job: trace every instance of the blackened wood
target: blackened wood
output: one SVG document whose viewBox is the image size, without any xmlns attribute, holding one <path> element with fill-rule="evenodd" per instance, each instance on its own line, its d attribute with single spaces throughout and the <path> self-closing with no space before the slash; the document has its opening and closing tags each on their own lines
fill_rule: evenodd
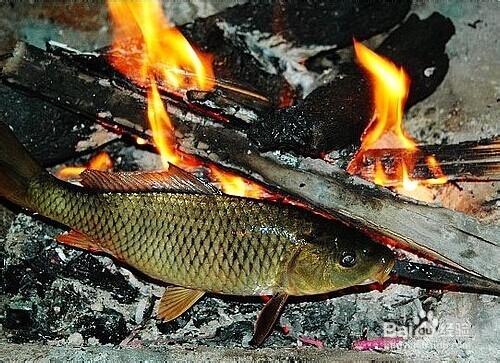
<svg viewBox="0 0 500 363">
<path fill-rule="evenodd" d="M 404 161 L 414 166 L 409 172 L 411 178 L 419 180 L 437 178 L 445 174 L 448 181 L 500 181 L 500 138 L 463 142 L 458 144 L 428 145 L 421 145 L 418 150 L 398 149 L 379 149 L 365 150 L 360 161 L 349 171 L 366 179 L 373 179 L 375 172 L 375 166 L 377 162 L 381 163 L 387 178 L 385 185 L 392 186 L 401 184 L 401 178 L 397 171 Z M 439 169 L 433 168 L 428 159 L 432 155 L 438 163 Z"/>
<path fill-rule="evenodd" d="M 260 33 L 262 38 L 277 35 L 296 46 L 325 45 L 335 45 L 338 49 L 350 44 L 353 36 L 362 39 L 366 39 L 376 34 L 389 30 L 403 20 L 410 8 L 411 2 L 406 0 L 402 1 L 364 1 L 309 1 L 293 0 L 289 1 L 259 0 L 252 0 L 245 4 L 232 7 L 206 19 L 198 19 L 196 23 L 209 23 L 225 22 L 235 27 L 237 32 L 243 36 L 249 33 Z M 205 25 L 204 29 L 210 28 Z"/>
<path fill-rule="evenodd" d="M 419 250 L 431 251 L 441 259 L 449 259 L 454 263 L 493 279 L 500 280 L 499 261 L 500 227 L 482 224 L 470 216 L 403 198 L 333 167 L 324 161 L 300 158 L 290 156 L 280 159 L 260 153 L 242 133 L 219 124 L 215 124 L 205 115 L 195 112 L 180 101 L 169 99 L 168 110 L 180 134 L 185 134 L 180 140 L 184 150 L 244 173 L 284 192 L 295 196 L 362 229 L 368 229 L 397 240 Z M 62 60 L 49 56 L 42 51 L 20 44 L 13 58 L 9 59 L 3 71 L 4 81 L 13 86 L 28 89 L 51 102 L 62 105 L 92 120 L 101 112 L 103 118 L 116 125 L 118 129 L 129 128 L 146 136 L 144 122 L 145 96 L 138 90 L 126 89 L 111 82 L 75 70 L 73 66 L 65 64 Z M 206 144 L 204 148 L 196 148 L 198 142 Z M 38 56 L 46 61 L 37 63 Z M 52 73 L 61 72 L 59 76 Z"/>
<path fill-rule="evenodd" d="M 70 57 L 57 56 L 23 42 L 19 42 L 14 50 L 12 57 L 7 60 L 2 71 L 2 82 L 7 85 L 31 94 L 48 102 L 55 104 L 82 117 L 93 120 L 124 117 L 122 121 L 130 127 L 138 126 L 145 127 L 146 123 L 146 104 L 140 90 L 135 88 L 131 85 L 132 90 L 127 90 L 121 87 L 108 77 L 103 78 L 84 72 Z"/>
<path fill-rule="evenodd" d="M 211 18 L 204 21 L 199 21 L 182 26 L 180 29 L 189 41 L 194 44 L 203 51 L 210 54 L 213 59 L 213 67 L 216 79 L 220 80 L 224 80 L 241 85 L 243 87 L 264 95 L 269 99 L 274 107 L 284 106 L 288 106 L 295 97 L 295 92 L 283 76 L 266 72 L 256 59 L 252 56 L 246 45 L 242 41 L 235 44 L 227 39 L 222 31 L 217 25 L 216 18 Z"/>
<path fill-rule="evenodd" d="M 346 146 L 359 141 L 361 135 L 374 113 L 370 80 L 355 63 L 348 63 L 341 66 L 339 75 L 329 83 L 314 90 L 302 101 L 293 107 L 272 112 L 258 123 L 249 132 L 250 138 L 259 145 L 261 151 L 278 149 L 295 152 L 304 155 L 316 155 Z M 407 108 L 432 94 L 442 81 L 448 70 L 448 57 L 445 52 L 445 45 L 454 33 L 454 27 L 451 21 L 439 14 L 435 13 L 426 19 L 421 21 L 416 15 L 411 15 L 404 24 L 392 32 L 384 42 L 377 48 L 377 52 L 388 57 L 394 62 L 406 69 L 411 79 L 411 84 Z"/>
<path fill-rule="evenodd" d="M 445 49 L 447 43 L 456 31 L 451 20 L 438 13 L 434 13 L 422 21 L 414 13 L 398 28 L 389 35 L 377 49 L 380 54 L 392 60 L 399 66 L 403 66 L 410 77 L 410 89 L 407 104 L 408 108 L 432 94 L 445 78 L 449 68 L 449 59 Z"/>
<path fill-rule="evenodd" d="M 87 118 L 76 115 L 72 112 L 30 95 L 0 84 L 0 112 L 3 121 L 9 125 L 15 134 L 37 160 L 47 167 L 67 160 L 83 153 L 91 151 L 118 137 L 106 131 Z"/>
</svg>

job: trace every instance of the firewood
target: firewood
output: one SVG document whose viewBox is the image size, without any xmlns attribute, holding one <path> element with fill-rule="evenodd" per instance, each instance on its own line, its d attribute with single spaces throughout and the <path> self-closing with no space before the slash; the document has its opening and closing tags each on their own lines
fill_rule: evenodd
<svg viewBox="0 0 500 363">
<path fill-rule="evenodd" d="M 92 151 L 117 138 L 117 135 L 109 132 L 85 117 L 77 115 L 61 107 L 0 83 L 0 113 L 12 129 L 16 135 L 27 148 L 33 156 L 45 166 L 50 166 L 68 160 L 86 152 Z"/>
<path fill-rule="evenodd" d="M 405 198 L 358 178 L 354 177 L 322 160 L 285 155 L 281 158 L 273 154 L 261 153 L 243 133 L 231 127 L 231 123 L 214 123 L 208 113 L 192 107 L 183 99 L 164 95 L 170 115 L 176 125 L 176 130 L 185 137 L 180 138 L 181 149 L 223 166 L 238 170 L 248 176 L 303 200 L 359 228 L 392 238 L 412 248 L 432 254 L 440 259 L 495 280 L 500 280 L 500 269 L 498 262 L 500 255 L 500 225 L 485 225 L 471 216 Z M 120 84 L 85 72 L 76 65 L 21 43 L 3 70 L 3 81 L 12 86 L 29 90 L 41 98 L 65 107 L 92 120 L 96 117 L 119 131 L 139 132 L 147 139 L 144 110 L 146 102 L 143 91 L 128 84 Z M 203 142 L 209 148 L 196 148 L 198 142 Z"/>
<path fill-rule="evenodd" d="M 372 92 L 370 80 L 355 63 L 346 63 L 341 65 L 337 76 L 330 82 L 317 88 L 295 106 L 270 112 L 268 116 L 262 119 L 249 130 L 249 136 L 259 147 L 261 151 L 280 149 L 286 151 L 292 151 L 298 154 L 316 156 L 322 153 L 341 148 L 360 140 L 361 134 L 373 116 Z M 392 32 L 376 50 L 380 54 L 387 57 L 396 64 L 404 67 L 410 76 L 411 82 L 407 108 L 432 94 L 442 81 L 447 73 L 449 60 L 444 47 L 454 33 L 454 27 L 451 21 L 439 14 L 435 13 L 421 21 L 416 15 L 412 15 L 399 27 Z"/>
<path fill-rule="evenodd" d="M 445 175 L 448 181 L 460 181 L 464 182 L 473 181 L 500 181 L 500 138 L 496 138 L 476 141 L 469 141 L 456 144 L 430 145 L 422 145 L 416 150 L 400 149 L 394 148 L 365 150 L 361 161 L 351 172 L 366 179 L 374 179 L 376 162 L 380 162 L 388 179 L 386 185 L 392 186 L 398 185 L 399 177 L 396 166 L 401 165 L 405 161 L 410 161 L 414 166 L 409 172 L 410 177 L 417 180 L 437 178 L 442 175 L 436 175 L 436 171 L 429 167 L 428 157 L 434 156 L 438 162 L 440 169 L 439 173 Z"/>
<path fill-rule="evenodd" d="M 370 2 L 343 2 L 287 1 L 253 0 L 244 4 L 235 6 L 207 18 L 195 20 L 195 27 L 202 31 L 195 32 L 202 38 L 205 31 L 212 28 L 209 24 L 224 23 L 236 28 L 234 32 L 235 36 L 253 33 L 262 38 L 278 35 L 295 46 L 328 45 L 340 48 L 350 44 L 353 36 L 364 39 L 388 30 L 402 21 L 410 9 L 411 2 L 406 0 L 397 2 L 388 1 Z"/>
</svg>

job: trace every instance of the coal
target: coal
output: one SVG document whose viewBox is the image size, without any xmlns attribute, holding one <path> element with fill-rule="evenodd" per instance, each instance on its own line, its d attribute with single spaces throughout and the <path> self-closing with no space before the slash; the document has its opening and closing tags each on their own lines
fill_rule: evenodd
<svg viewBox="0 0 500 363">
<path fill-rule="evenodd" d="M 129 333 L 125 320 L 122 314 L 112 309 L 105 308 L 102 312 L 94 312 L 81 316 L 78 320 L 79 329 L 78 330 L 84 338 L 95 337 L 103 344 L 119 344 L 122 340 L 126 338 Z"/>
<path fill-rule="evenodd" d="M 28 299 L 20 297 L 16 299 L 11 300 L 8 305 L 5 312 L 5 321 L 4 326 L 8 329 L 28 329 L 31 325 L 33 321 L 34 310 L 35 308 L 33 303 Z"/>
<path fill-rule="evenodd" d="M 124 276 L 116 272 L 112 272 L 107 268 L 95 257 L 87 253 L 82 253 L 81 255 L 71 260 L 64 268 L 60 275 L 77 279 L 87 284 L 110 292 L 115 300 L 120 303 L 130 304 L 136 301 L 138 296 L 138 289 L 131 286 Z"/>
<path fill-rule="evenodd" d="M 61 231 L 54 226 L 20 215 L 13 221 L 10 229 L 0 236 L 0 291 L 2 298 L 0 305 L 0 322 L 6 330 L 9 341 L 19 343 L 31 341 L 44 341 L 69 337 L 72 333 L 81 333 L 85 339 L 94 338 L 104 343 L 118 344 L 129 332 L 126 319 L 121 312 L 107 307 L 101 308 L 94 306 L 97 296 L 106 296 L 110 301 L 110 306 L 120 304 L 124 306 L 136 304 L 138 291 L 116 268 L 109 269 L 104 261 L 91 254 L 57 245 L 49 236 L 56 236 Z"/>
<path fill-rule="evenodd" d="M 291 151 L 304 155 L 317 155 L 336 149 L 340 149 L 358 141 L 363 131 L 373 116 L 372 92 L 369 79 L 355 63 L 340 64 L 340 73 L 329 83 L 317 88 L 295 106 L 270 112 L 267 117 L 261 118 L 247 134 L 258 145 L 260 150 L 280 150 Z M 435 12 L 428 19 L 421 20 L 415 15 L 411 15 L 401 26 L 394 30 L 376 50 L 380 54 L 388 57 L 395 63 L 404 67 L 412 80 L 407 104 L 408 108 L 432 94 L 443 80 L 448 70 L 448 57 L 445 52 L 445 45 L 454 33 L 454 27 L 451 20 Z"/>
</svg>

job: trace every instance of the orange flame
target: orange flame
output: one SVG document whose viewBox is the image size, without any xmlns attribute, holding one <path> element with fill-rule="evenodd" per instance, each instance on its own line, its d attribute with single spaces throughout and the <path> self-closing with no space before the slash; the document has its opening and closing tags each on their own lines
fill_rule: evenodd
<svg viewBox="0 0 500 363">
<path fill-rule="evenodd" d="M 145 1 L 129 0 L 116 1 L 108 0 L 108 6 L 114 27 L 113 44 L 108 60 L 117 70 L 141 86 L 147 88 L 147 115 L 156 147 L 160 155 L 164 168 L 168 168 L 169 163 L 185 169 L 191 169 L 202 166 L 202 162 L 179 151 L 176 146 L 175 129 L 157 87 L 164 86 L 171 90 L 181 92 L 189 89 L 210 90 L 214 85 L 215 80 L 209 57 L 195 50 L 178 30 L 167 21 L 163 14 L 160 2 L 156 0 Z M 210 165 L 211 175 L 215 177 L 226 194 L 257 198 L 264 197 L 264 189 L 257 184 Z M 145 140 L 138 138 L 137 143 L 144 144 Z"/>
<path fill-rule="evenodd" d="M 56 171 L 55 175 L 60 179 L 65 180 L 73 180 L 78 179 L 79 175 L 86 169 L 90 169 L 102 171 L 107 171 L 113 168 L 113 161 L 107 152 L 101 151 L 90 159 L 86 165 L 82 166 L 65 166 Z"/>
<path fill-rule="evenodd" d="M 157 77 L 169 87 L 174 90 L 195 88 L 201 90 L 208 90 L 212 88 L 214 77 L 209 57 L 194 50 L 179 30 L 172 26 L 164 16 L 160 2 L 156 0 L 141 1 L 131 0 L 109 0 L 108 5 L 111 18 L 114 26 L 113 45 L 109 60 L 113 66 L 122 73 L 130 77 L 142 86 L 148 86 L 148 80 Z M 119 53 L 135 53 L 135 57 L 127 58 L 128 63 L 124 64 L 118 57 L 113 57 L 114 52 Z"/>
<path fill-rule="evenodd" d="M 226 194 L 257 199 L 271 198 L 271 194 L 263 187 L 247 179 L 232 173 L 230 173 L 213 165 L 210 165 L 210 171 L 213 178 L 219 183 Z"/>
<path fill-rule="evenodd" d="M 372 80 L 374 99 L 374 114 L 372 120 L 363 134 L 360 148 L 348 167 L 349 172 L 355 170 L 355 164 L 360 162 L 365 151 L 370 149 L 395 148 L 400 148 L 412 151 L 417 151 L 417 145 L 414 140 L 407 135 L 403 126 L 403 120 L 404 108 L 409 91 L 410 79 L 403 69 L 397 67 L 390 61 L 378 55 L 360 43 L 354 40 L 354 48 L 357 58 L 361 65 L 367 72 Z M 415 165 L 415 158 L 411 157 L 403 160 L 401 165 L 396 166 L 397 176 L 401 184 L 406 191 L 412 191 L 420 184 L 440 184 L 445 183 L 447 179 L 442 172 L 434 156 L 427 158 L 429 168 L 437 178 L 421 181 L 413 180 L 409 177 Z M 387 176 L 380 160 L 376 160 L 373 182 L 380 185 L 388 185 L 395 184 Z"/>
</svg>

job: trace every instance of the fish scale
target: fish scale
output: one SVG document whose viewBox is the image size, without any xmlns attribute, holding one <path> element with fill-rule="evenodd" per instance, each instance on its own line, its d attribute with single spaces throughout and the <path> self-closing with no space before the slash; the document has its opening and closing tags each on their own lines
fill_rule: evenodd
<svg viewBox="0 0 500 363">
<path fill-rule="evenodd" d="M 234 198 L 222 195 L 202 195 L 182 193 L 98 193 L 70 187 L 54 180 L 41 179 L 31 184 L 30 192 L 32 204 L 37 205 L 39 212 L 93 238 L 101 247 L 120 259 L 151 276 L 166 282 L 213 292 L 237 294 L 254 294 L 260 289 L 264 293 L 277 288 L 282 279 L 283 261 L 290 259 L 299 246 L 301 229 L 294 225 L 300 219 L 308 231 L 308 218 L 300 218 L 300 211 L 251 200 Z M 292 227 L 297 231 L 295 241 L 275 225 Z"/>
<path fill-rule="evenodd" d="M 72 228 L 70 232 L 57 238 L 60 243 L 94 252 L 102 251 L 109 254 L 153 278 L 176 285 L 167 287 L 160 301 L 158 316 L 170 321 L 181 315 L 207 292 L 247 295 L 273 294 L 259 315 L 251 343 L 259 346 L 272 330 L 289 295 L 309 295 L 326 293 L 375 280 L 384 283 L 394 263 L 394 256 L 389 249 L 374 244 L 368 237 L 347 227 L 292 206 L 222 195 L 215 189 L 173 165 L 163 172 L 141 172 L 115 173 L 88 171 L 82 173 L 82 188 L 57 180 L 32 158 L 7 125 L 0 122 L 0 195 L 18 205 Z"/>
</svg>

